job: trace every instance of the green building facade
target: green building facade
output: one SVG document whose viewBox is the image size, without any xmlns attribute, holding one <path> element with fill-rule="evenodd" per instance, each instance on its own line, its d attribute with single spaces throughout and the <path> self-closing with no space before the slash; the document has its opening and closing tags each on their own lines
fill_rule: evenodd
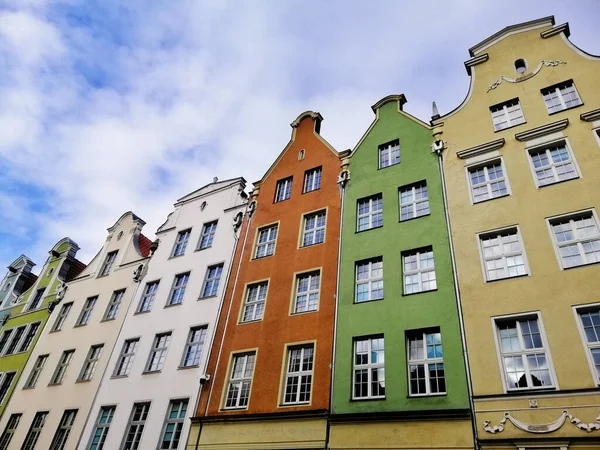
<svg viewBox="0 0 600 450">
<path fill-rule="evenodd" d="M 30 355 L 47 321 L 53 307 L 60 302 L 61 294 L 67 288 L 64 283 L 68 281 L 81 271 L 85 266 L 74 257 L 79 248 L 76 243 L 67 238 L 63 238 L 51 249 L 47 260 L 34 283 L 3 310 L 2 328 L 0 330 L 0 417 L 1 417 L 20 378 Z"/>
<path fill-rule="evenodd" d="M 438 157 L 431 149 L 431 128 L 403 111 L 404 95 L 391 95 L 372 106 L 377 117 L 350 155 L 345 184 L 341 239 L 341 247 L 330 448 L 397 448 L 425 448 L 435 446 L 453 448 L 473 448 L 467 381 L 463 353 Z"/>
</svg>

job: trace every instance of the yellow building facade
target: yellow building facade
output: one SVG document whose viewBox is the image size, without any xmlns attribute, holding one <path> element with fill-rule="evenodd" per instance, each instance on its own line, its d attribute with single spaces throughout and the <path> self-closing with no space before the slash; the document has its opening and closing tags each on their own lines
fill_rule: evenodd
<svg viewBox="0 0 600 450">
<path fill-rule="evenodd" d="M 483 450 L 505 448 L 566 450 L 600 448 L 600 288 L 600 221 L 600 58 L 585 53 L 569 41 L 569 24 L 555 25 L 553 16 L 505 28 L 470 49 L 471 59 L 464 63 L 471 79 L 468 95 L 460 106 L 444 116 L 433 116 L 434 151 L 441 153 L 470 368 L 478 443 Z"/>
</svg>

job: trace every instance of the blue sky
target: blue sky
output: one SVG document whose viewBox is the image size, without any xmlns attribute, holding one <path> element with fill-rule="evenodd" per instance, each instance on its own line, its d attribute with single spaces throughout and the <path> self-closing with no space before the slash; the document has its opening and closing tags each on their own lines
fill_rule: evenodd
<svg viewBox="0 0 600 450">
<path fill-rule="evenodd" d="M 0 267 L 5 267 L 23 252 L 42 265 L 50 248 L 61 238 L 68 235 L 80 245 L 79 257 L 86 262 L 100 249 L 109 227 L 126 211 L 131 210 L 148 222 L 143 232 L 151 237 L 170 211 L 175 200 L 213 179 L 243 176 L 250 182 L 259 179 L 290 138 L 290 122 L 306 109 L 318 110 L 324 117 L 321 133 L 338 151 L 353 147 L 374 117 L 369 107 L 385 95 L 404 92 L 408 100 L 405 110 L 427 121 L 431 114 L 431 101 L 436 101 L 442 113 L 451 110 L 463 100 L 470 82 L 462 64 L 469 57 L 467 49 L 507 25 L 554 14 L 557 23 L 570 22 L 573 43 L 591 53 L 600 55 L 599 0 L 486 2 L 473 0 L 391 1 L 365 2 L 356 0 L 304 1 L 138 0 L 3 0 L 0 4 L 0 216 Z"/>
</svg>

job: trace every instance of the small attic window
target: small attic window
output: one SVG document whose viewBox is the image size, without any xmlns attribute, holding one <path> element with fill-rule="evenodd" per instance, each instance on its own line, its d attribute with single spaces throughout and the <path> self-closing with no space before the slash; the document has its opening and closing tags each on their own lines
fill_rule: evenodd
<svg viewBox="0 0 600 450">
<path fill-rule="evenodd" d="M 525 73 L 527 69 L 527 65 L 524 59 L 517 59 L 514 63 L 515 70 L 520 74 L 524 74 Z"/>
<path fill-rule="evenodd" d="M 303 160 L 305 156 L 305 149 L 302 149 L 299 151 L 298 160 Z"/>
<path fill-rule="evenodd" d="M 53 267 L 52 269 L 51 267 L 47 274 L 47 277 L 53 276 L 52 275 L 54 272 L 55 268 Z"/>
<path fill-rule="evenodd" d="M 205 201 L 203 201 L 200 207 L 201 211 L 204 211 L 205 207 L 206 209 L 207 203 L 206 201 Z"/>
<path fill-rule="evenodd" d="M 121 239 L 123 235 L 123 231 L 120 231 L 117 236 L 117 240 L 120 240 Z"/>
</svg>

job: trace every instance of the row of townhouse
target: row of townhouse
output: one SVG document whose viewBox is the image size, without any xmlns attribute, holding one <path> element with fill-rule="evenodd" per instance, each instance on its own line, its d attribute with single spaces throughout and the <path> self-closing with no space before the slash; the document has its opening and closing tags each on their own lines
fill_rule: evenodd
<svg viewBox="0 0 600 450">
<path fill-rule="evenodd" d="M 569 41 L 569 27 L 549 17 L 507 27 L 471 48 L 465 67 L 470 78 L 469 94 L 457 108 L 426 123 L 404 112 L 405 95 L 388 95 L 372 107 L 376 117 L 353 150 L 337 152 L 321 135 L 322 115 L 307 110 L 292 121 L 292 138 L 248 195 L 244 178 L 214 181 L 178 200 L 153 241 L 142 235 L 143 220 L 128 211 L 109 229 L 105 244 L 87 266 L 76 259 L 78 245 L 66 237 L 55 245 L 38 276 L 32 274 L 33 262 L 23 254 L 12 263 L 0 286 L 0 449 L 100 450 L 171 449 L 203 450 L 298 449 L 582 449 L 600 448 L 600 300 L 595 283 L 600 261 L 600 97 L 596 82 L 600 58 L 585 53 Z"/>
</svg>

